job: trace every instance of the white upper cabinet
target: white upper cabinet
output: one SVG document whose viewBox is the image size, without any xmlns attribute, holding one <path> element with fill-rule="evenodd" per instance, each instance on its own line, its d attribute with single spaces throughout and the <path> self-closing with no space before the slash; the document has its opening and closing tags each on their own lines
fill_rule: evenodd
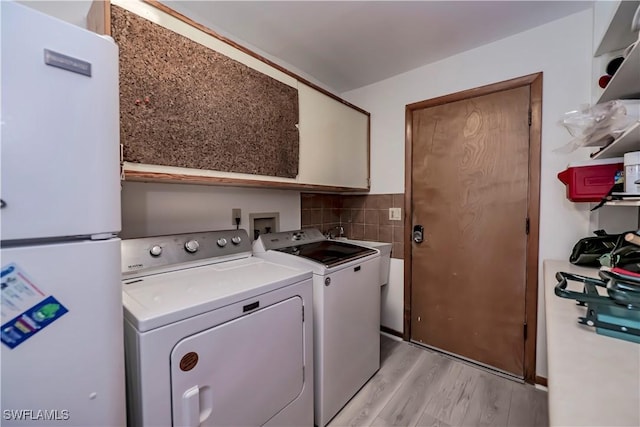
<svg viewBox="0 0 640 427">
<path fill-rule="evenodd" d="M 368 189 L 369 182 L 369 115 L 346 105 L 308 86 L 301 83 L 298 88 L 300 114 L 299 118 L 300 144 L 300 181 L 311 184 Z"/>
</svg>

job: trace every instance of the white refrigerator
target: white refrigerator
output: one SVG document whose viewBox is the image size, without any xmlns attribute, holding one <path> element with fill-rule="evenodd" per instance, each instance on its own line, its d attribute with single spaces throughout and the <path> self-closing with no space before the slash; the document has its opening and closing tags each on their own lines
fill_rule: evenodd
<svg viewBox="0 0 640 427">
<path fill-rule="evenodd" d="M 118 48 L 112 40 L 38 12 L 28 6 L 0 0 L 1 27 L 0 196 L 0 227 L 1 331 L 0 373 L 1 425 L 92 426 L 125 426 L 125 390 L 121 287 L 120 282 L 120 217 Z"/>
</svg>

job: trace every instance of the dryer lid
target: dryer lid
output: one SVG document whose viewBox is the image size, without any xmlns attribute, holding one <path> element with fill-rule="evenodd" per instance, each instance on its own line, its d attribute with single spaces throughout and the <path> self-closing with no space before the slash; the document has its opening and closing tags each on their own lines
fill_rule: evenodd
<svg viewBox="0 0 640 427">
<path fill-rule="evenodd" d="M 140 332 L 147 331 L 194 316 L 267 292 L 303 281 L 312 277 L 311 271 L 276 264 L 257 258 L 248 258 L 138 278 L 123 281 L 123 301 L 125 318 Z"/>
</svg>

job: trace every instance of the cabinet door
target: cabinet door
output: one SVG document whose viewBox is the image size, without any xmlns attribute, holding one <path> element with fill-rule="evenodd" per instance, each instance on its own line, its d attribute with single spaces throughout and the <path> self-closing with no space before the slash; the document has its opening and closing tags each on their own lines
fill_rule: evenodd
<svg viewBox="0 0 640 427">
<path fill-rule="evenodd" d="M 304 359 L 302 301 L 298 296 L 286 300 L 184 339 L 175 346 L 171 354 L 171 372 L 173 425 L 191 426 L 261 426 L 290 403 L 302 392 L 304 381 Z"/>
<path fill-rule="evenodd" d="M 299 83 L 300 169 L 299 182 L 309 184 L 361 188 L 367 188 L 369 176 L 369 145 L 368 138 L 369 116 L 342 103 L 312 88 Z"/>
</svg>

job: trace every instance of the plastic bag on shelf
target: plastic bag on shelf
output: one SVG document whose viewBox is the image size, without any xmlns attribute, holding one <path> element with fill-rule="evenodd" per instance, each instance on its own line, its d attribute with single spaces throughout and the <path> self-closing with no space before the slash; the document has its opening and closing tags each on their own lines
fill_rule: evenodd
<svg viewBox="0 0 640 427">
<path fill-rule="evenodd" d="M 605 146 L 612 142 L 638 121 L 640 120 L 640 99 L 632 100 L 615 100 L 592 106 L 584 106 L 580 109 L 565 113 L 561 122 L 574 139 L 564 146 L 554 151 L 568 153 L 582 147 Z"/>
</svg>

